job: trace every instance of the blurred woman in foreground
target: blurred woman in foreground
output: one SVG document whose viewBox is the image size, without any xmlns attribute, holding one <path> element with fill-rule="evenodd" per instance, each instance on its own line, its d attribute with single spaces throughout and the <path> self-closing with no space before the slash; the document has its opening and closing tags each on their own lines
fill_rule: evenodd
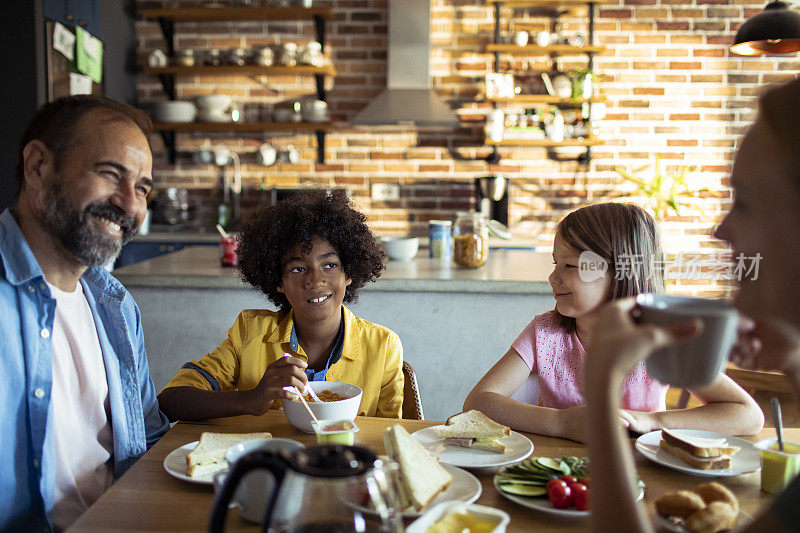
<svg viewBox="0 0 800 533">
<path fill-rule="evenodd" d="M 732 362 L 744 368 L 784 372 L 800 398 L 800 232 L 800 106 L 800 79 L 770 90 L 761 97 L 758 118 L 743 138 L 734 161 L 731 182 L 735 195 L 734 204 L 714 235 L 731 243 L 735 257 L 761 257 L 757 278 L 741 279 L 734 305 L 746 317 L 740 327 L 740 341 L 731 357 Z M 592 494 L 592 530 L 597 531 L 652 531 L 654 527 L 648 518 L 644 504 L 635 503 L 633 476 L 634 465 L 628 437 L 617 424 L 620 385 L 628 369 L 655 349 L 697 335 L 704 327 L 698 319 L 667 328 L 637 324 L 633 319 L 634 303 L 631 298 L 610 303 L 598 317 L 590 349 L 592 357 L 587 359 L 586 386 L 593 485 L 604 488 Z M 800 481 L 799 477 L 748 527 L 746 531 L 795 531 L 800 521 Z"/>
</svg>

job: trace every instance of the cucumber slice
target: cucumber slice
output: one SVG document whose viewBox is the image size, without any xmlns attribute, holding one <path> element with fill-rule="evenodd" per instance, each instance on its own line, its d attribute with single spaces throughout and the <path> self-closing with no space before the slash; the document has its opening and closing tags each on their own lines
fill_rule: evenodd
<svg viewBox="0 0 800 533">
<path fill-rule="evenodd" d="M 546 457 L 536 457 L 535 460 L 536 464 L 545 469 L 551 471 L 557 472 L 561 472 L 562 470 L 558 461 L 552 458 Z"/>
<path fill-rule="evenodd" d="M 498 483 L 505 485 L 515 485 L 534 486 L 545 487 L 547 483 L 533 480 L 515 479 L 502 478 L 498 478 Z"/>
<path fill-rule="evenodd" d="M 546 495 L 546 488 L 539 486 L 532 486 L 509 484 L 500 484 L 500 489 L 505 492 L 516 495 L 532 497 L 540 497 Z"/>
</svg>

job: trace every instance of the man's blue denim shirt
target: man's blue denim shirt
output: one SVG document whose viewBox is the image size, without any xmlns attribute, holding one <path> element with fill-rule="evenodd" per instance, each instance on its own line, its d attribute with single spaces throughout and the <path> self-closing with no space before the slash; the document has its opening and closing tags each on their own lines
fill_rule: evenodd
<svg viewBox="0 0 800 533">
<path fill-rule="evenodd" d="M 50 529 L 48 518 L 54 505 L 55 468 L 53 422 L 51 405 L 52 373 L 52 353 L 51 338 L 56 302 L 51 296 L 42 271 L 9 209 L 0 214 L 0 365 L 3 373 L 0 386 L 0 531 L 41 531 Z M 139 309 L 125 288 L 102 268 L 90 268 L 80 279 L 96 324 L 107 375 L 114 446 L 112 461 L 115 480 L 123 473 L 170 427 L 166 416 L 159 411 L 155 388 L 150 376 Z"/>
</svg>

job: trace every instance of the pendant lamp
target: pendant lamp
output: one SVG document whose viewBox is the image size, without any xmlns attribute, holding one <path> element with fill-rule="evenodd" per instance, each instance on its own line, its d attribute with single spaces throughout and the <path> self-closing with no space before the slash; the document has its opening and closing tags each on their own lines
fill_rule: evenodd
<svg viewBox="0 0 800 533">
<path fill-rule="evenodd" d="M 734 44 L 729 48 L 734 54 L 750 56 L 772 54 L 779 54 L 792 53 L 800 50 L 800 13 L 789 9 L 789 4 L 782 1 L 777 0 L 769 3 L 762 12 L 748 19 L 739 29 L 736 34 Z"/>
</svg>

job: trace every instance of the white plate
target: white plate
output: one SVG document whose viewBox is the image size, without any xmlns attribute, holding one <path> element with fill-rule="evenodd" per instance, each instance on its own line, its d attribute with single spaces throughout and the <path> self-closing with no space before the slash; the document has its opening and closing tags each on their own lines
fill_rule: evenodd
<svg viewBox="0 0 800 533">
<path fill-rule="evenodd" d="M 682 525 L 671 521 L 667 518 L 657 514 L 656 516 L 658 523 L 664 530 L 676 533 L 689 533 L 689 530 Z M 734 528 L 738 530 L 741 529 L 752 521 L 752 516 L 745 512 L 740 510 Z"/>
<path fill-rule="evenodd" d="M 574 509 L 558 509 L 553 507 L 547 496 L 537 497 L 528 497 L 510 494 L 501 490 L 497 478 L 496 474 L 493 479 L 494 486 L 498 493 L 504 497 L 522 506 L 540 511 L 546 513 L 569 518 L 584 518 L 590 516 L 590 511 L 582 511 Z M 637 500 L 641 500 L 644 496 L 644 489 L 641 487 Z"/>
<path fill-rule="evenodd" d="M 412 434 L 427 450 L 438 457 L 441 463 L 467 468 L 491 468 L 503 466 L 518 462 L 528 457 L 533 452 L 533 443 L 526 437 L 514 431 L 508 436 L 499 440 L 506 446 L 506 452 L 502 454 L 482 450 L 451 445 L 444 446 L 444 438 L 437 434 L 436 429 L 442 425 L 425 428 L 417 431 Z"/>
<path fill-rule="evenodd" d="M 431 508 L 439 503 L 456 501 L 457 502 L 473 503 L 480 497 L 482 490 L 480 482 L 474 475 L 460 468 L 446 464 L 442 464 L 442 467 L 453 476 L 452 482 L 446 489 L 437 495 L 427 507 L 426 510 Z M 410 518 L 419 517 L 425 511 L 407 510 L 402 513 L 403 518 Z M 352 505 L 363 512 L 376 513 L 373 509 L 358 505 L 354 505 L 350 502 L 345 501 L 346 504 Z"/>
<path fill-rule="evenodd" d="M 691 437 L 710 438 L 725 438 L 727 445 L 740 447 L 739 451 L 732 455 L 730 467 L 726 469 L 703 470 L 691 467 L 680 459 L 660 448 L 659 443 L 661 439 L 661 431 L 657 430 L 640 436 L 636 441 L 635 446 L 640 453 L 652 461 L 673 469 L 698 476 L 713 477 L 723 477 L 736 476 L 747 473 L 760 471 L 761 467 L 760 455 L 758 449 L 750 442 L 739 438 L 708 431 L 683 429 L 674 431 Z"/>
<path fill-rule="evenodd" d="M 165 470 L 172 476 L 185 481 L 207 485 L 213 485 L 213 476 L 217 471 L 210 472 L 196 477 L 191 477 L 186 474 L 186 457 L 197 445 L 199 441 L 194 441 L 178 448 L 172 451 L 164 460 L 163 465 Z"/>
</svg>

